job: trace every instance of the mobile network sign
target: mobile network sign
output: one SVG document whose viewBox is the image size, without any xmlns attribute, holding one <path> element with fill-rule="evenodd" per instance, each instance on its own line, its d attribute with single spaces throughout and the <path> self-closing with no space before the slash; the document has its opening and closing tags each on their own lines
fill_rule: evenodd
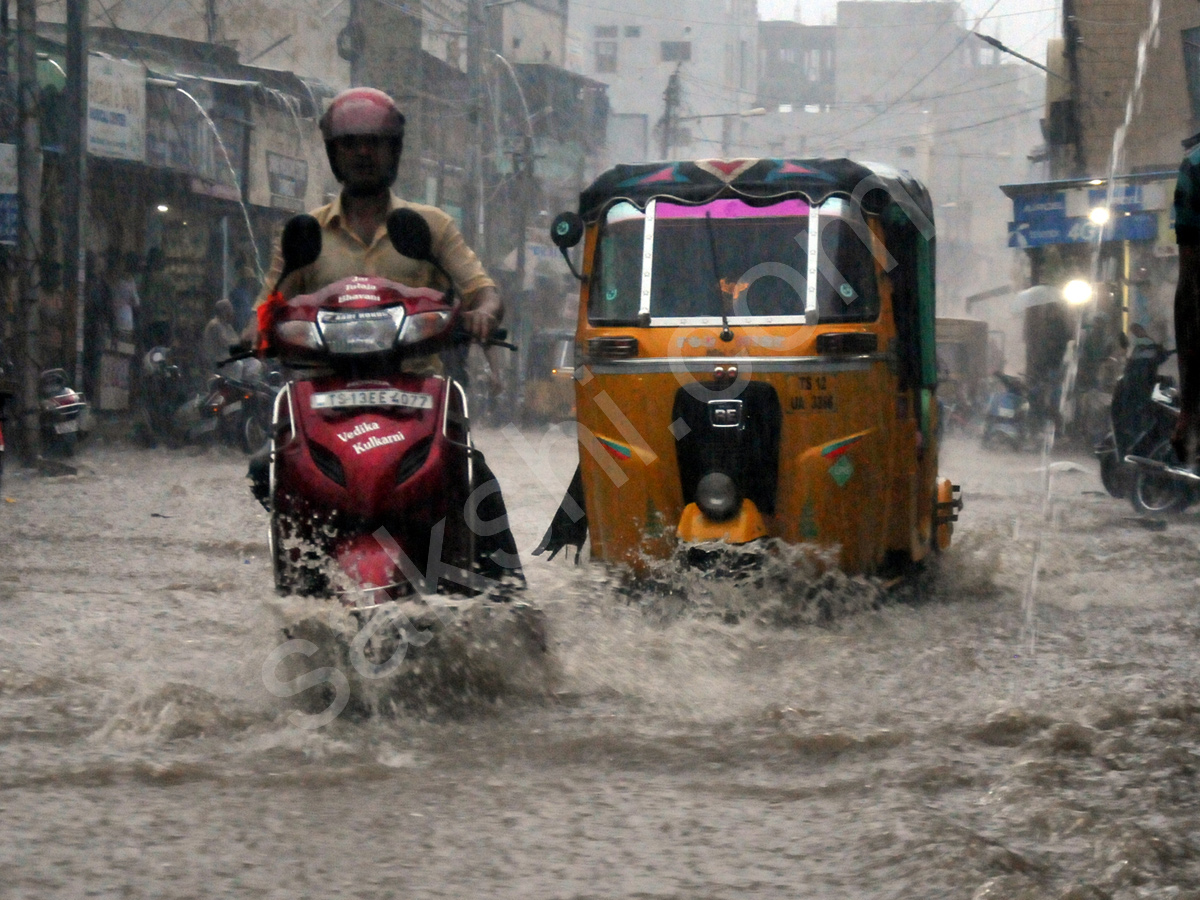
<svg viewBox="0 0 1200 900">
<path fill-rule="evenodd" d="M 1025 248 L 1058 244 L 1093 243 L 1100 241 L 1157 241 L 1159 228 L 1159 211 L 1166 208 L 1166 187 L 1163 183 L 1117 184 L 1110 198 L 1106 188 L 1077 188 L 1016 195 L 1013 199 L 1013 221 L 1008 224 L 1008 247 Z M 1088 216 L 1091 209 L 1108 206 L 1109 222 L 1103 226 L 1093 223 Z"/>
</svg>

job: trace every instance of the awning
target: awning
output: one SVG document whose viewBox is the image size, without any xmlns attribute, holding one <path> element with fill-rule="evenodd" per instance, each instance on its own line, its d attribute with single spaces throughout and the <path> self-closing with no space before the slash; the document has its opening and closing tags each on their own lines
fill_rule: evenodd
<svg viewBox="0 0 1200 900">
<path fill-rule="evenodd" d="M 1031 307 L 1065 303 L 1061 290 L 1045 285 L 1036 285 L 1016 293 L 1011 309 L 1015 312 L 1020 312 Z"/>
</svg>

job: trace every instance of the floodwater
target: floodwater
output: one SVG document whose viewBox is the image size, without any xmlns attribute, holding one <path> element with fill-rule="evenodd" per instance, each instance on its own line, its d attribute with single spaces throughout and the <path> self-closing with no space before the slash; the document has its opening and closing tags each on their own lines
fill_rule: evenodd
<svg viewBox="0 0 1200 900">
<path fill-rule="evenodd" d="M 343 716 L 317 728 L 263 671 L 289 609 L 273 592 L 264 517 L 244 486 L 244 459 L 226 450 L 194 454 L 93 445 L 82 452 L 78 476 L 47 479 L 6 471 L 0 529 L 0 897 L 964 898 L 1081 900 L 1200 897 L 1200 513 L 1148 524 L 1103 492 L 1092 459 L 1059 452 L 1047 506 L 1038 456 L 981 452 L 967 439 L 949 440 L 941 468 L 963 486 L 966 504 L 953 547 L 916 592 L 898 600 L 862 580 L 793 578 L 691 584 L 691 606 L 629 594 L 612 574 L 563 559 L 529 561 L 527 598 L 546 612 L 550 650 L 544 666 L 492 673 L 491 690 Z M 482 431 L 477 438 L 503 482 L 522 551 L 536 544 L 573 466 L 570 446 L 535 432 Z M 1034 550 L 1041 547 L 1036 591 L 1027 603 Z"/>
</svg>

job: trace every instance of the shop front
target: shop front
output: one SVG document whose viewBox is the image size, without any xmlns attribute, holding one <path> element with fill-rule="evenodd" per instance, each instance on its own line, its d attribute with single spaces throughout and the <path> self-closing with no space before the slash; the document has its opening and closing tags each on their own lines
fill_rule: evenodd
<svg viewBox="0 0 1200 900">
<path fill-rule="evenodd" d="M 1107 429 L 1107 405 L 1134 325 L 1141 326 L 1154 341 L 1173 347 L 1173 296 L 1178 271 L 1171 205 L 1176 173 L 1161 171 L 1128 175 L 1108 180 L 1099 178 L 1000 186 L 1013 203 L 1013 219 L 1009 224 L 1009 246 L 1025 252 L 1029 285 L 1016 296 L 1023 320 L 1026 380 L 1031 384 L 1070 385 L 1073 402 L 1061 407 L 1074 434 L 1091 440 Z"/>
<path fill-rule="evenodd" d="M 1029 261 L 1030 285 L 1060 289 L 1075 279 L 1091 285 L 1092 295 L 1078 306 L 1084 323 L 1102 319 L 1113 333 L 1128 333 L 1131 324 L 1139 324 L 1158 340 L 1170 337 L 1173 296 L 1177 267 L 1171 204 L 1176 172 L 1154 172 L 1118 177 L 1110 183 L 1102 178 L 1000 186 L 1013 203 L 1013 219 L 1009 224 L 1009 246 L 1023 250 Z"/>
</svg>

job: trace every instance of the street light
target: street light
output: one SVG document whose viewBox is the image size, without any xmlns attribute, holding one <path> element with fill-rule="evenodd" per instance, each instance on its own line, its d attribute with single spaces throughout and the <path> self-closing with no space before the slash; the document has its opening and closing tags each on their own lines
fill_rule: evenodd
<svg viewBox="0 0 1200 900">
<path fill-rule="evenodd" d="M 1069 305 L 1077 306 L 1086 303 L 1092 298 L 1093 292 L 1091 284 L 1083 279 L 1073 279 L 1066 284 L 1063 288 L 1063 296 Z"/>
</svg>

